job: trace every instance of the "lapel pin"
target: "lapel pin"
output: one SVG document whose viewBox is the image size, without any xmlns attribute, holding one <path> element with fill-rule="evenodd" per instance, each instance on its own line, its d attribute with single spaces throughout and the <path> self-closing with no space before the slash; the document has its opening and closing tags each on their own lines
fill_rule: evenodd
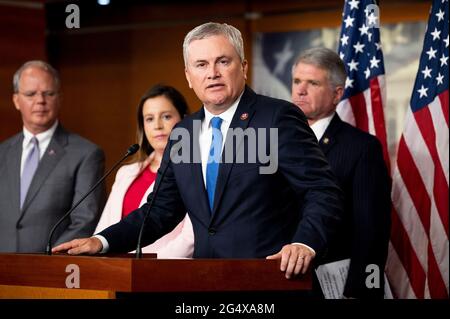
<svg viewBox="0 0 450 319">
<path fill-rule="evenodd" d="M 50 156 L 55 155 L 55 151 L 52 149 L 50 149 L 48 153 Z"/>
<path fill-rule="evenodd" d="M 330 141 L 328 137 L 326 137 L 323 139 L 323 143 L 327 145 Z"/>
<path fill-rule="evenodd" d="M 248 118 L 249 114 L 247 113 L 243 113 L 242 115 L 241 113 L 240 119 L 242 120 L 246 120 Z"/>
</svg>

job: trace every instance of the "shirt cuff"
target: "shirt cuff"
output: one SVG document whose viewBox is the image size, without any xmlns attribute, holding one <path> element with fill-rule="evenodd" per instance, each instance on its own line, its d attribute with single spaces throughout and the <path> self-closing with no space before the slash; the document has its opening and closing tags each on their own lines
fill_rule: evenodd
<svg viewBox="0 0 450 319">
<path fill-rule="evenodd" d="M 102 254 L 106 253 L 109 249 L 109 244 L 105 237 L 104 237 L 100 235 L 95 235 L 92 237 L 94 237 L 100 240 L 102 244 L 102 250 L 98 253 Z"/>
<path fill-rule="evenodd" d="M 291 244 L 296 245 L 301 245 L 307 248 L 312 251 L 314 256 L 316 255 L 316 253 L 314 249 L 307 245 L 302 243 L 295 243 L 297 242 Z"/>
</svg>

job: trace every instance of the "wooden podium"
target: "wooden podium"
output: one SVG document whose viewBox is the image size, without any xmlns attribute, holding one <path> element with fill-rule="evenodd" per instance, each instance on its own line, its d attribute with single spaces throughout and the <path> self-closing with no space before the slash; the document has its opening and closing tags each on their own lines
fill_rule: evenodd
<svg viewBox="0 0 450 319">
<path fill-rule="evenodd" d="M 116 256 L 83 256 L 23 254 L 0 254 L 0 298 L 115 298 L 117 292 L 180 292 L 237 291 L 289 291 L 310 290 L 312 286 L 311 273 L 293 279 L 287 280 L 279 269 L 279 262 L 273 260 L 255 259 L 156 259 L 156 254 L 150 254 L 141 259 L 135 259 L 133 254 Z M 75 283 L 80 283 L 74 288 L 67 288 Z"/>
</svg>

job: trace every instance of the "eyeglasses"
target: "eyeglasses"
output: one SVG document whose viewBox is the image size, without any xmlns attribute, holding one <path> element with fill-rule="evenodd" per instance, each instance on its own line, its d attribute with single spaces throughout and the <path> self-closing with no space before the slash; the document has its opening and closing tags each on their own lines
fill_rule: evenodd
<svg viewBox="0 0 450 319">
<path fill-rule="evenodd" d="M 27 98 L 30 99 L 34 99 L 39 96 L 41 95 L 44 98 L 51 98 L 49 99 L 56 97 L 58 93 L 55 91 L 44 91 L 40 92 L 36 91 L 27 91 L 23 92 L 18 92 Z"/>
</svg>

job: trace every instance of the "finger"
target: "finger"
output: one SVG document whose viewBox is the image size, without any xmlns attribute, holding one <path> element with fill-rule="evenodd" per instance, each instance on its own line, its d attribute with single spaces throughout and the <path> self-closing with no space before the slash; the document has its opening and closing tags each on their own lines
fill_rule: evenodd
<svg viewBox="0 0 450 319">
<path fill-rule="evenodd" d="M 78 240 L 72 248 L 68 250 L 68 254 L 75 255 L 86 253 L 89 253 L 91 249 L 91 244 L 90 246 L 91 240 L 92 239 L 80 239 L 82 240 Z"/>
<path fill-rule="evenodd" d="M 270 260 L 276 259 L 280 259 L 281 257 L 281 252 L 279 252 L 277 253 L 266 257 L 266 259 L 272 259 Z"/>
<path fill-rule="evenodd" d="M 291 253 L 292 252 L 288 249 L 286 250 L 282 250 L 281 253 L 281 257 L 280 270 L 284 272 L 285 271 L 286 271 L 288 266 Z"/>
<path fill-rule="evenodd" d="M 305 256 L 304 260 L 303 261 L 302 274 L 305 274 L 306 273 L 313 258 L 312 256 Z"/>
<path fill-rule="evenodd" d="M 298 254 L 293 252 L 290 252 L 289 258 L 287 261 L 287 266 L 285 275 L 287 279 L 291 278 L 294 272 L 297 262 L 298 258 Z"/>
<path fill-rule="evenodd" d="M 74 247 L 75 243 L 74 245 L 75 240 L 71 240 L 73 241 L 63 243 L 51 249 L 53 253 L 57 252 L 66 251 L 73 247 Z"/>
<path fill-rule="evenodd" d="M 294 270 L 294 275 L 298 275 L 301 271 L 304 266 L 305 260 L 305 256 L 301 256 L 299 255 L 297 259 L 297 261 Z"/>
</svg>

